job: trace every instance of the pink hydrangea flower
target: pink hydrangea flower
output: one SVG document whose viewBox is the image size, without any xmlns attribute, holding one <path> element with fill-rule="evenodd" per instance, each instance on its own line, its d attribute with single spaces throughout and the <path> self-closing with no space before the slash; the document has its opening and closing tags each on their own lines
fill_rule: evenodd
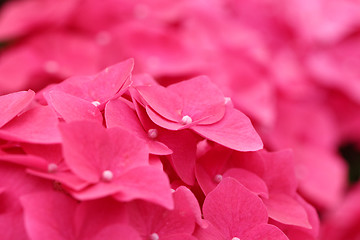
<svg viewBox="0 0 360 240">
<path fill-rule="evenodd" d="M 124 129 L 117 127 L 105 129 L 98 123 L 87 121 L 75 122 L 60 125 L 60 130 L 62 135 L 64 158 L 66 163 L 73 173 L 90 184 L 90 186 L 79 191 L 72 191 L 72 195 L 81 200 L 87 200 L 99 198 L 106 196 L 113 195 L 118 199 L 124 201 L 129 201 L 133 199 L 140 198 L 155 202 L 168 208 L 172 208 L 173 204 L 170 193 L 170 189 L 167 177 L 164 172 L 157 168 L 149 165 L 149 151 L 147 145 L 143 141 Z M 154 187 L 148 189 L 149 184 Z"/>
<path fill-rule="evenodd" d="M 288 239 L 285 234 L 281 232 L 278 228 L 273 225 L 267 224 L 268 215 L 267 214 L 266 209 L 261 200 L 254 194 L 249 191 L 234 179 L 230 178 L 225 178 L 212 192 L 207 195 L 203 207 L 203 214 L 205 219 L 209 221 L 209 226 L 204 229 L 199 228 L 195 235 L 200 240 L 204 239 L 225 240 L 230 239 L 235 240 L 240 239 L 251 240 L 268 238 L 266 239 Z"/>
<path fill-rule="evenodd" d="M 231 107 L 231 104 L 226 104 L 226 100 L 219 89 L 205 77 L 201 77 L 171 85 L 166 88 L 159 86 L 140 86 L 136 88 L 144 102 L 143 103 L 150 118 L 158 125 L 170 130 L 177 130 L 189 128 L 207 139 L 214 141 L 233 149 L 241 151 L 248 151 L 262 149 L 262 142 L 253 128 L 248 118 L 240 112 Z M 201 92 L 196 90 L 202 88 Z"/>
<path fill-rule="evenodd" d="M 164 208 L 146 202 L 138 201 L 130 203 L 126 206 L 130 225 L 134 227 L 144 239 L 158 240 L 161 239 L 178 239 L 195 240 L 196 238 L 192 235 L 195 229 L 196 221 L 203 225 L 203 224 L 207 224 L 202 222 L 200 208 L 196 199 L 190 190 L 185 187 L 180 187 L 173 193 L 174 203 L 174 209 L 170 211 Z"/>
</svg>

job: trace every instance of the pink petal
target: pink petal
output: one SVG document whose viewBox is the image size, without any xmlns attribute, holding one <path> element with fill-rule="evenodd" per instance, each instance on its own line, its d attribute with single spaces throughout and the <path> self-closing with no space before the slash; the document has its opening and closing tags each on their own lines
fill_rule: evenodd
<svg viewBox="0 0 360 240">
<path fill-rule="evenodd" d="M 227 240 L 232 238 L 233 237 L 229 238 L 226 236 L 226 232 L 225 234 L 215 227 L 210 223 L 209 224 L 206 228 L 199 228 L 195 230 L 194 236 L 195 236 L 200 240 Z"/>
<path fill-rule="evenodd" d="M 73 229 L 71 224 L 73 220 L 73 215 L 77 205 L 76 201 L 63 193 L 61 193 L 50 190 L 45 192 L 35 193 L 21 197 L 21 202 L 24 209 L 24 220 L 27 231 L 31 239 L 38 240 L 48 239 L 61 240 L 72 239 L 74 234 Z"/>
<path fill-rule="evenodd" d="M 101 125 L 95 122 L 85 121 L 73 122 L 65 124 L 60 124 L 60 128 L 63 138 L 63 149 L 65 161 L 73 172 L 81 178 L 92 183 L 100 182 L 104 171 L 108 170 L 112 172 L 115 180 L 118 177 L 124 172 L 132 168 L 148 164 L 148 156 L 149 152 L 145 143 L 140 139 L 134 136 L 128 131 L 118 127 L 106 129 Z"/>
<path fill-rule="evenodd" d="M 71 95 L 60 91 L 50 91 L 48 94 L 48 101 L 49 105 L 53 107 L 56 112 L 67 122 L 75 121 L 88 120 L 93 120 L 101 123 L 103 122 L 103 118 L 98 108 L 89 102 L 80 98 Z"/>
<path fill-rule="evenodd" d="M 169 181 L 167 175 L 161 170 L 156 167 L 149 166 L 147 167 L 141 167 L 133 169 L 124 174 L 119 178 L 120 183 L 120 190 L 118 194 L 114 195 L 115 198 L 120 201 L 130 201 L 134 199 L 143 199 L 148 201 L 154 203 L 158 204 L 168 209 L 172 209 L 174 207 L 173 200 L 171 194 Z"/>
<path fill-rule="evenodd" d="M 270 192 L 274 191 L 283 193 L 288 194 L 292 196 L 295 192 L 297 188 L 297 181 L 295 173 L 294 166 L 293 154 L 292 150 L 284 150 L 276 152 L 268 152 L 264 151 L 260 151 L 260 155 L 261 154 L 265 160 L 266 171 L 263 177 L 268 187 Z"/>
<path fill-rule="evenodd" d="M 38 156 L 48 161 L 48 162 L 59 163 L 63 162 L 62 148 L 62 144 L 47 144 L 45 145 L 41 144 L 37 144 L 21 143 L 21 146 L 25 153 L 29 155 L 33 155 Z"/>
<path fill-rule="evenodd" d="M 1 114 L 0 119 L 0 128 L 3 126 L 18 114 L 26 107 L 28 106 L 34 97 L 35 93 L 31 90 L 27 90 L 29 91 L 23 91 L 0 96 L 0 110 Z"/>
<path fill-rule="evenodd" d="M 110 234 L 117 230 L 115 229 L 109 230 L 112 228 L 109 226 L 114 226 L 119 227 L 119 233 L 129 231 L 129 236 L 133 236 L 136 231 L 126 224 L 127 220 L 126 212 L 123 204 L 111 198 L 103 198 L 98 200 L 81 202 L 78 206 L 74 215 L 74 219 L 73 223 L 78 239 L 86 240 L 96 236 L 98 237 L 102 236 L 97 236 L 98 232 L 103 232 L 103 234 Z"/>
<path fill-rule="evenodd" d="M 241 152 L 233 151 L 233 152 L 229 161 L 228 162 L 228 168 L 241 168 L 250 171 L 254 173 L 262 178 L 265 174 L 266 170 L 265 160 L 263 156 L 261 154 L 261 149 L 260 151 L 250 152 Z"/>
<path fill-rule="evenodd" d="M 0 223 L 1 239 L 4 240 L 12 240 L 16 239 L 27 240 L 28 236 L 25 229 L 23 217 L 23 212 L 19 197 L 25 194 L 33 193 L 39 191 L 43 191 L 51 186 L 48 181 L 43 181 L 40 179 L 32 177 L 25 173 L 24 168 L 11 164 L 0 162 L 0 187 L 6 190 L 1 193 L 1 206 Z"/>
<path fill-rule="evenodd" d="M 193 236 L 189 234 L 177 234 L 175 235 L 171 235 L 164 237 L 162 237 L 162 239 L 167 240 L 196 240 L 198 239 Z"/>
<path fill-rule="evenodd" d="M 47 172 L 43 171 L 39 171 L 31 169 L 27 169 L 27 171 L 26 172 L 34 176 L 35 176 L 46 179 L 53 180 L 57 185 L 57 183 L 62 184 L 66 187 L 70 188 L 76 191 L 79 191 L 83 189 L 89 185 L 89 183 L 81 179 L 69 171 L 56 171 L 52 173 Z"/>
<path fill-rule="evenodd" d="M 182 116 L 187 115 L 191 117 L 193 121 L 204 119 L 198 124 L 210 124 L 214 123 L 218 121 L 224 116 L 225 112 L 225 100 L 223 94 L 215 84 L 211 82 L 209 78 L 204 76 L 200 76 L 186 81 L 182 81 L 178 83 L 170 85 L 167 89 L 172 92 L 175 93 L 181 97 L 183 101 Z"/>
<path fill-rule="evenodd" d="M 103 239 L 110 240 L 119 240 L 119 237 L 126 236 L 127 239 L 136 240 L 143 240 L 140 236 L 134 229 L 129 226 L 122 224 L 114 224 L 109 226 L 108 226 L 99 231 L 95 236 L 89 236 L 85 238 L 82 239 L 87 240 L 105 240 Z"/>
<path fill-rule="evenodd" d="M 91 102 L 96 101 L 100 102 L 102 107 L 104 103 L 113 98 L 120 95 L 127 90 L 131 83 L 131 73 L 133 66 L 133 60 L 129 59 L 109 67 L 104 70 L 96 75 L 92 76 L 79 76 L 68 78 L 68 79 L 52 88 L 52 90 L 62 91 L 71 95 L 82 98 L 86 100 Z"/>
<path fill-rule="evenodd" d="M 233 150 L 224 147 L 220 145 L 216 145 L 197 160 L 195 169 L 196 177 L 197 181 L 205 195 L 206 195 L 210 192 L 217 186 L 219 182 L 217 181 L 216 176 L 222 176 L 226 164 L 233 152 Z"/>
<path fill-rule="evenodd" d="M 62 82 L 53 86 L 48 89 L 42 94 L 46 97 L 49 91 L 60 91 L 86 100 L 91 102 L 95 100 L 96 99 L 92 99 L 89 95 L 90 90 L 89 87 L 89 82 L 93 80 L 94 76 L 90 75 L 91 76 L 76 76 L 70 77 Z"/>
<path fill-rule="evenodd" d="M 267 186 L 263 179 L 260 178 L 260 177 L 253 173 L 244 169 L 238 168 L 232 168 L 228 170 L 223 174 L 223 177 L 231 177 L 237 180 L 245 187 L 252 192 L 262 197 L 267 198 L 268 198 L 268 194 L 269 195 Z"/>
<path fill-rule="evenodd" d="M 134 59 L 129 59 L 127 60 L 111 66 L 107 68 L 98 74 L 93 80 L 94 81 L 89 82 L 89 88 L 90 90 L 89 95 L 95 100 L 101 102 L 105 102 L 109 100 L 117 94 L 120 95 L 127 90 L 131 83 L 131 73 L 134 66 Z"/>
<path fill-rule="evenodd" d="M 182 100 L 180 96 L 171 92 L 167 89 L 161 86 L 157 85 L 151 86 L 141 86 L 135 87 L 145 101 L 145 103 L 151 107 L 157 113 L 161 116 L 173 122 L 180 122 L 182 117 L 181 113 L 183 106 Z"/>
<path fill-rule="evenodd" d="M 121 190 L 121 183 L 118 178 L 117 180 L 111 181 L 110 183 L 104 182 L 99 182 L 95 184 L 89 185 L 85 188 L 82 188 L 78 190 L 76 189 L 75 188 L 73 192 L 71 189 L 69 190 L 72 196 L 77 199 L 82 201 L 93 200 L 116 194 Z"/>
<path fill-rule="evenodd" d="M 266 209 L 260 198 L 248 190 L 233 178 L 225 178 L 220 183 L 213 191 L 208 194 L 204 202 L 203 211 L 204 218 L 209 221 L 225 236 L 232 238 L 234 234 L 241 238 L 242 234 L 252 228 L 259 224 L 266 223 L 268 218 Z"/>
<path fill-rule="evenodd" d="M 179 176 L 186 184 L 193 185 L 195 181 L 195 172 L 196 150 L 197 143 L 200 139 L 193 133 L 189 130 L 182 130 L 180 131 L 161 131 L 159 135 L 158 140 L 162 142 L 171 149 L 173 153 L 170 157 L 171 164 L 176 172 Z"/>
<path fill-rule="evenodd" d="M 287 236 L 279 229 L 276 226 L 268 224 L 259 224 L 245 233 L 244 234 L 241 238 L 241 239 L 248 240 L 265 240 L 263 239 L 270 240 L 289 240 Z"/>
<path fill-rule="evenodd" d="M 146 111 L 149 117 L 153 122 L 159 126 L 169 130 L 177 130 L 187 127 L 178 122 L 169 121 L 169 120 L 163 117 L 157 113 L 151 108 L 148 106 L 146 106 Z"/>
<path fill-rule="evenodd" d="M 201 227 L 205 227 L 209 225 L 208 224 L 207 221 L 203 220 L 200 208 L 199 203 L 193 192 L 188 188 L 184 186 L 179 186 L 176 190 L 174 194 L 175 208 L 178 206 L 181 209 L 188 209 L 185 211 L 192 212 L 192 214 L 195 218 L 196 223 Z"/>
<path fill-rule="evenodd" d="M 303 207 L 307 214 L 309 223 L 310 223 L 311 227 L 310 229 L 293 225 L 291 225 L 283 224 L 274 220 L 270 219 L 269 218 L 269 222 L 275 225 L 281 229 L 290 239 L 299 240 L 313 240 L 318 239 L 319 229 L 319 218 L 318 214 L 316 210 L 313 206 L 308 203 L 297 194 L 294 199 Z M 334 236 L 334 234 L 331 235 Z"/>
<path fill-rule="evenodd" d="M 305 228 L 311 228 L 308 218 L 307 213 L 302 205 L 292 197 L 286 194 L 276 193 L 271 193 L 269 199 L 262 199 L 267 209 L 269 217 L 279 222 L 290 225 L 293 225 Z"/>
<path fill-rule="evenodd" d="M 12 154 L 2 153 L 0 150 L 0 161 L 4 161 L 17 164 L 24 166 L 33 168 L 38 169 L 46 169 L 46 168 L 48 164 L 45 160 L 39 157 L 33 155 L 17 154 Z"/>
<path fill-rule="evenodd" d="M 257 134 L 250 121 L 249 118 L 239 111 L 228 106 L 227 104 L 226 112 L 224 116 L 220 121 L 213 124 L 207 125 L 196 125 L 192 127 L 193 130 L 201 135 L 206 138 L 215 142 L 238 151 L 253 151 L 261 149 L 263 146 L 262 142 L 258 134 Z"/>
<path fill-rule="evenodd" d="M 0 129 L 0 136 L 5 139 L 19 141 L 23 142 L 38 143 L 47 144 L 60 143 L 61 139 L 60 134 L 57 127 L 58 123 L 58 120 L 55 113 L 49 107 L 45 106 L 39 106 L 22 114 L 18 117 L 14 119 Z"/>
<path fill-rule="evenodd" d="M 136 199 L 143 199 L 163 206 L 169 209 L 173 207 L 173 202 L 170 189 L 169 180 L 164 172 L 155 167 L 147 166 L 149 167 L 140 167 L 129 170 L 115 180 L 110 182 L 100 182 L 79 191 L 72 191 L 71 193 L 76 199 L 83 200 L 89 200 L 101 198 L 106 196 L 113 195 L 118 201 L 130 201 Z M 150 184 L 152 187 L 148 188 Z"/>
</svg>

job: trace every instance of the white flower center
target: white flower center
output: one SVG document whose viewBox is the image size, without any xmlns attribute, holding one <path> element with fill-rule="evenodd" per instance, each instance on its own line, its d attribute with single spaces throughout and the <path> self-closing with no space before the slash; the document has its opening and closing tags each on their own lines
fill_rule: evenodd
<svg viewBox="0 0 360 240">
<path fill-rule="evenodd" d="M 239 240 L 241 239 L 237 237 L 233 237 L 232 240 Z"/>
<path fill-rule="evenodd" d="M 50 163 L 49 165 L 48 163 L 48 172 L 51 173 L 55 172 L 58 168 L 58 165 L 54 163 Z"/>
<path fill-rule="evenodd" d="M 105 170 L 104 172 L 103 170 L 102 177 L 103 180 L 108 182 L 112 180 L 113 179 L 113 175 L 112 171 L 108 170 Z"/>
<path fill-rule="evenodd" d="M 158 132 L 157 129 L 149 129 L 148 132 L 148 137 L 152 139 L 154 139 L 158 136 Z"/>
<path fill-rule="evenodd" d="M 159 235 L 156 233 L 152 233 L 149 237 L 150 240 L 159 240 Z"/>
<path fill-rule="evenodd" d="M 186 115 L 184 117 L 183 115 L 181 122 L 183 125 L 187 125 L 192 123 L 192 118 L 190 116 Z"/>
<path fill-rule="evenodd" d="M 101 103 L 98 101 L 95 101 L 91 102 L 95 107 L 98 107 Z"/>
<path fill-rule="evenodd" d="M 215 174 L 214 180 L 216 183 L 220 183 L 222 181 L 223 177 L 221 174 L 217 174 L 216 176 Z"/>
<path fill-rule="evenodd" d="M 227 103 L 231 102 L 231 98 L 229 97 L 225 97 L 224 100 L 225 104 L 229 104 Z"/>
</svg>

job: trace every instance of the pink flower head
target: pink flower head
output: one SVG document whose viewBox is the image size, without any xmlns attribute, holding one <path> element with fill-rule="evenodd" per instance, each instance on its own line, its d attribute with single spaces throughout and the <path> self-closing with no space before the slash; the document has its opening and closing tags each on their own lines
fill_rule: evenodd
<svg viewBox="0 0 360 240">
<path fill-rule="evenodd" d="M 136 198 L 141 198 L 158 203 L 168 208 L 172 207 L 172 203 L 169 184 L 166 174 L 156 167 L 149 166 L 149 153 L 148 146 L 140 139 L 136 137 L 127 130 L 117 127 L 106 129 L 98 123 L 86 121 L 64 124 L 60 124 L 60 128 L 63 140 L 63 149 L 65 161 L 72 172 L 80 178 L 91 184 L 89 187 L 80 191 L 73 191 L 72 195 L 79 199 L 95 199 L 110 195 L 117 194 L 116 198 L 123 201 L 129 201 Z M 151 184 L 152 188 L 148 187 Z"/>
<path fill-rule="evenodd" d="M 243 114 L 232 107 L 231 104 L 225 104 L 225 99 L 220 90 L 206 77 L 199 77 L 171 85 L 166 88 L 159 86 L 138 86 L 136 88 L 144 102 L 147 112 L 152 121 L 164 128 L 171 130 L 177 130 L 190 128 L 204 137 L 228 147 L 236 150 L 243 151 L 257 150 L 262 148 L 262 143 L 259 137 L 253 128 L 249 119 Z"/>
<path fill-rule="evenodd" d="M 230 239 L 235 240 L 240 239 L 244 240 L 271 239 L 278 240 L 282 239 L 284 240 L 288 239 L 285 234 L 281 232 L 278 228 L 273 225 L 267 224 L 268 218 L 266 209 L 261 200 L 254 194 L 249 191 L 234 179 L 230 178 L 225 178 L 212 192 L 208 194 L 204 202 L 203 209 L 204 218 L 209 221 L 209 227 L 204 229 L 199 228 L 195 235 L 200 240 L 226 240 Z"/>
</svg>

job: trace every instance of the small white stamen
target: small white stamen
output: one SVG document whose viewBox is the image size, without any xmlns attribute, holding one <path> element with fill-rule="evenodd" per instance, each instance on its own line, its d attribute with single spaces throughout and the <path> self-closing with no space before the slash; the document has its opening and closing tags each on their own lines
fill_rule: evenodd
<svg viewBox="0 0 360 240">
<path fill-rule="evenodd" d="M 217 174 L 216 176 L 215 174 L 214 180 L 216 183 L 220 183 L 222 181 L 223 177 L 221 174 Z"/>
<path fill-rule="evenodd" d="M 50 163 L 49 165 L 48 163 L 48 172 L 51 173 L 55 172 L 58 168 L 58 165 L 54 163 Z"/>
<path fill-rule="evenodd" d="M 44 63 L 44 67 L 43 65 L 45 71 L 50 74 L 53 74 L 59 71 L 59 66 L 57 62 L 55 61 L 49 60 Z"/>
<path fill-rule="evenodd" d="M 171 193 L 174 193 L 175 191 L 176 190 L 171 188 L 170 191 L 171 189 Z"/>
<path fill-rule="evenodd" d="M 159 235 L 156 233 L 152 233 L 149 237 L 150 240 L 159 240 Z"/>
<path fill-rule="evenodd" d="M 133 12 L 135 17 L 138 19 L 143 19 L 147 17 L 149 13 L 149 7 L 146 5 L 142 4 L 138 4 L 136 5 L 135 6 Z"/>
<path fill-rule="evenodd" d="M 241 239 L 237 237 L 233 237 L 232 240 L 239 240 Z"/>
<path fill-rule="evenodd" d="M 110 43 L 112 38 L 111 37 L 110 33 L 106 31 L 102 31 L 98 33 L 97 32 L 96 39 L 97 44 L 102 46 L 107 45 Z"/>
<path fill-rule="evenodd" d="M 229 104 L 227 103 L 231 102 L 231 98 L 230 97 L 226 97 L 224 98 L 225 104 Z"/>
<path fill-rule="evenodd" d="M 183 115 L 181 122 L 183 125 L 187 125 L 192 123 L 192 118 L 190 116 L 186 115 L 184 117 Z"/>
<path fill-rule="evenodd" d="M 105 170 L 104 172 L 103 170 L 102 177 L 103 180 L 108 182 L 112 180 L 113 179 L 113 175 L 112 171 L 108 170 Z"/>
<path fill-rule="evenodd" d="M 92 104 L 96 107 L 97 107 L 102 104 L 98 101 L 93 101 Z"/>
<path fill-rule="evenodd" d="M 148 137 L 152 139 L 154 139 L 158 136 L 158 132 L 157 129 L 149 129 L 148 132 Z"/>
</svg>

